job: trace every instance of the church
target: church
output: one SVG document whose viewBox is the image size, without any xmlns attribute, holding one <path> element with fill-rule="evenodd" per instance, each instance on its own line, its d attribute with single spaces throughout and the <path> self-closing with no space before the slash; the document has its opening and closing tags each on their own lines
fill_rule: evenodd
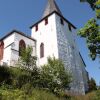
<svg viewBox="0 0 100 100">
<path fill-rule="evenodd" d="M 86 66 L 84 61 L 78 49 L 77 45 L 75 41 L 76 33 L 76 27 L 69 21 L 63 16 L 60 10 L 55 1 L 56 0 L 47 0 L 47 4 L 42 17 L 39 21 L 31 26 L 30 25 L 31 32 L 31 36 L 28 36 L 24 33 L 17 30 L 13 30 L 0 39 L 0 65 L 14 66 L 18 60 L 20 56 L 21 47 L 22 48 L 26 48 L 27 46 L 31 46 L 33 49 L 32 56 L 36 56 L 37 58 L 37 66 L 39 66 L 43 65 L 47 63 L 47 58 L 50 57 L 54 57 L 63 61 L 65 68 L 69 70 L 72 73 L 73 79 L 72 83 L 70 84 L 71 86 L 71 90 L 73 93 L 82 94 L 84 95 L 88 90 L 88 73 L 85 68 Z"/>
</svg>

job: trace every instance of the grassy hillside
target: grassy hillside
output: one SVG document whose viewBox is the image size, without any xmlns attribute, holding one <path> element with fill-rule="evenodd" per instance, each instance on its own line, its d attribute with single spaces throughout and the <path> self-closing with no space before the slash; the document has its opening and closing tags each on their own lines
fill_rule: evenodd
<svg viewBox="0 0 100 100">
<path fill-rule="evenodd" d="M 4 67 L 0 67 L 0 100 L 65 100 L 60 98 L 61 97 L 57 97 L 57 95 L 53 94 L 53 92 L 48 89 L 48 91 L 46 88 L 42 88 L 38 85 L 41 85 L 39 84 L 40 82 L 38 79 L 37 81 L 38 77 L 38 75 L 35 70 L 35 72 L 29 70 L 19 69 L 21 68 L 16 68 L 10 67 L 12 68 Z"/>
<path fill-rule="evenodd" d="M 20 89 L 0 89 L 0 100 L 100 100 L 100 90 L 99 92 L 97 91 L 86 94 L 88 95 L 83 96 L 79 96 L 71 97 L 68 99 L 58 97 L 52 93 L 49 92 L 45 90 L 41 90 L 37 89 L 25 90 L 27 91 Z M 97 97 L 97 93 L 99 93 L 98 95 Z"/>
<path fill-rule="evenodd" d="M 0 100 L 64 100 L 57 97 L 53 94 L 49 92 L 41 90 L 35 89 L 33 89 L 31 93 L 28 93 L 24 91 L 17 89 L 13 90 L 15 89 L 10 90 L 6 90 L 2 89 L 0 91 Z"/>
<path fill-rule="evenodd" d="M 89 93 L 87 95 L 83 96 L 77 96 L 68 98 L 69 96 L 66 95 L 66 93 L 60 92 L 62 93 L 58 92 L 60 93 L 56 92 L 54 95 L 54 92 L 49 89 L 41 87 L 41 86 L 40 82 L 42 81 L 37 80 L 39 76 L 36 71 L 32 71 L 16 68 L 0 67 L 0 100 L 96 100 L 100 100 L 100 90 Z M 67 96 L 67 99 L 66 98 Z"/>
</svg>

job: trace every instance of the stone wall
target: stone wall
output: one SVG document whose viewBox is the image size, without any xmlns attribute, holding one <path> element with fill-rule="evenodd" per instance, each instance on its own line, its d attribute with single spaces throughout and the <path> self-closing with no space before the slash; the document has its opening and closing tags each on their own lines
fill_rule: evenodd
<svg viewBox="0 0 100 100">
<path fill-rule="evenodd" d="M 61 17 L 57 15 L 56 16 L 56 21 L 57 35 L 58 49 L 59 57 L 64 63 L 66 69 L 70 71 L 73 77 L 73 82 L 69 85 L 71 85 L 71 89 L 73 93 L 74 92 L 77 94 L 85 94 L 85 85 L 84 87 L 85 82 L 83 78 L 83 71 L 82 69 L 86 68 L 82 66 L 81 67 L 80 60 L 82 58 L 80 58 L 78 53 L 80 52 L 78 51 L 76 46 L 74 37 L 73 36 L 73 28 L 71 28 L 72 30 L 72 32 L 70 31 L 68 27 L 68 23 L 65 21 L 64 20 L 64 24 L 63 26 L 60 22 L 60 19 Z M 82 67 L 84 68 L 81 68 Z"/>
</svg>

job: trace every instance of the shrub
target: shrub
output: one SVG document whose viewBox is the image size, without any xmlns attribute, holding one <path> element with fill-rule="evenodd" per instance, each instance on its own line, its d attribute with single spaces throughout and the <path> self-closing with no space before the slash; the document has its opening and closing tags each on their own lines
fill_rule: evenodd
<svg viewBox="0 0 100 100">
<path fill-rule="evenodd" d="M 13 67 L 7 68 L 9 67 L 0 67 L 0 71 L 1 73 L 0 72 L 1 76 L 0 74 L 1 81 L 0 82 L 3 89 L 5 88 L 6 89 L 16 88 L 21 89 L 22 87 L 22 91 L 24 88 L 27 93 L 29 91 L 26 91 L 26 89 L 29 90 L 31 90 L 31 87 L 43 89 L 49 90 L 59 95 L 61 92 L 65 90 L 66 89 L 64 88 L 69 89 L 69 84 L 71 81 L 71 76 L 67 70 L 65 70 L 64 65 L 60 60 L 53 58 L 48 58 L 48 64 L 45 65 L 40 69 L 36 67 L 35 67 L 32 69 L 31 70 L 26 68 L 27 69 Z M 27 89 L 28 88 L 30 89 Z"/>
<path fill-rule="evenodd" d="M 28 71 L 24 69 L 9 67 L 11 68 L 7 67 L 0 67 L 0 83 L 2 87 L 9 88 L 9 87 L 20 88 L 25 84 L 28 83 L 30 83 L 31 79 L 31 71 Z"/>
<path fill-rule="evenodd" d="M 48 61 L 48 63 L 46 65 L 42 66 L 41 70 L 41 74 L 40 79 L 41 77 L 40 81 L 41 85 L 43 88 L 47 88 L 51 91 L 55 93 L 58 93 L 62 91 L 66 88 L 67 89 L 69 89 L 69 84 L 71 81 L 71 76 L 67 70 L 65 70 L 64 63 L 63 65 L 62 61 L 54 58 L 50 58 L 49 56 Z"/>
<path fill-rule="evenodd" d="M 96 82 L 95 81 L 93 78 L 91 78 L 88 83 L 89 85 L 89 91 L 92 91 L 97 90 Z"/>
<path fill-rule="evenodd" d="M 17 66 L 22 68 L 25 69 L 29 70 L 30 69 L 34 69 L 35 66 L 36 68 L 36 62 L 37 58 L 34 56 L 32 56 L 32 52 L 33 50 L 31 46 L 26 47 L 28 48 L 22 49 L 21 53 Z"/>
<path fill-rule="evenodd" d="M 29 83 L 31 79 L 31 73 L 30 72 L 23 69 L 17 68 L 13 68 L 11 69 L 12 77 L 12 85 L 17 88 L 21 88 L 24 84 Z"/>
<path fill-rule="evenodd" d="M 3 83 L 10 84 L 11 84 L 11 78 L 12 76 L 8 67 L 2 66 L 0 66 L 0 84 L 5 84 Z"/>
<path fill-rule="evenodd" d="M 93 99 L 94 100 L 100 100 L 100 90 L 97 90 Z"/>
</svg>

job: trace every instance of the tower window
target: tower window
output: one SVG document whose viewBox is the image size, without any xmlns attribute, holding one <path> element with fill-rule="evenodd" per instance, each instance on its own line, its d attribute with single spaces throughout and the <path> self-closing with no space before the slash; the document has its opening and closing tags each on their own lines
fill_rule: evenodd
<svg viewBox="0 0 100 100">
<path fill-rule="evenodd" d="M 41 43 L 40 48 L 40 58 L 43 58 L 44 56 L 44 45 L 45 44 Z"/>
<path fill-rule="evenodd" d="M 2 40 L 0 43 L 0 60 L 4 59 L 3 58 L 4 48 L 4 42 Z"/>
<path fill-rule="evenodd" d="M 69 24 L 68 23 L 68 27 L 71 32 L 72 30 L 71 29 L 71 25 Z"/>
<path fill-rule="evenodd" d="M 24 41 L 25 40 L 20 40 L 19 45 L 19 56 L 21 56 L 22 52 L 26 47 L 26 45 Z"/>
<path fill-rule="evenodd" d="M 38 31 L 38 25 L 35 26 L 35 31 Z"/>
<path fill-rule="evenodd" d="M 64 22 L 62 18 L 60 18 L 60 21 L 63 26 L 64 24 Z"/>
<path fill-rule="evenodd" d="M 48 23 L 48 18 L 46 18 L 45 21 L 45 25 L 49 24 Z"/>
</svg>

